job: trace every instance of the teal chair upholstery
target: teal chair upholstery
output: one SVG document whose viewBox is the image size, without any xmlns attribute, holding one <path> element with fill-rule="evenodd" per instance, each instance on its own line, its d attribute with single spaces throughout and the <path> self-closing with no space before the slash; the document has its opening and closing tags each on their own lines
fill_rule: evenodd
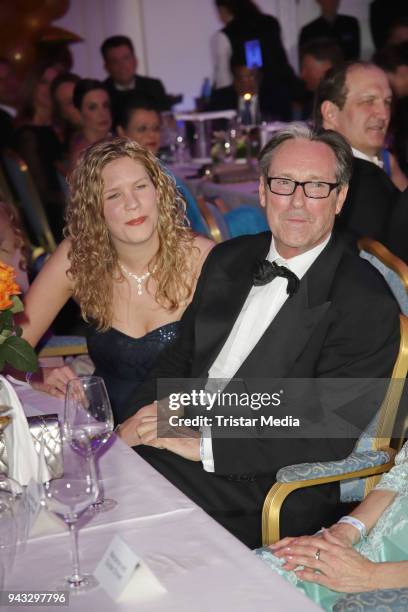
<svg viewBox="0 0 408 612">
<path fill-rule="evenodd" d="M 232 238 L 243 235 L 255 234 L 270 230 L 265 216 L 261 209 L 250 206 L 241 206 L 225 213 L 224 218 L 228 228 L 231 239 Z"/>
<path fill-rule="evenodd" d="M 339 599 L 333 607 L 333 612 L 407 612 L 408 608 L 408 588 L 403 588 L 399 589 L 386 589 L 367 592 L 349 594 Z"/>
</svg>

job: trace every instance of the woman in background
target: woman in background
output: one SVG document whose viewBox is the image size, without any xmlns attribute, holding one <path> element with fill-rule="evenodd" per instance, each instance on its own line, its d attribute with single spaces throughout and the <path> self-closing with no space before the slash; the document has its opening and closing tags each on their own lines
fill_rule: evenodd
<svg viewBox="0 0 408 612">
<path fill-rule="evenodd" d="M 107 88 L 102 82 L 92 79 L 80 79 L 75 86 L 73 94 L 73 103 L 76 109 L 80 112 L 82 125 L 82 129 L 74 140 L 70 151 L 69 162 L 69 168 L 73 169 L 79 156 L 84 149 L 90 145 L 110 137 L 112 124 L 111 105 L 109 94 Z"/>
<path fill-rule="evenodd" d="M 40 197 L 54 237 L 57 242 L 61 240 L 62 236 L 63 219 L 65 202 L 57 172 L 56 164 L 61 162 L 63 157 L 62 147 L 53 125 L 52 103 L 50 93 L 50 85 L 62 69 L 60 65 L 51 64 L 40 68 L 28 76 L 23 86 L 23 103 L 21 112 L 17 119 L 16 146 L 17 151 L 27 164 Z"/>
</svg>

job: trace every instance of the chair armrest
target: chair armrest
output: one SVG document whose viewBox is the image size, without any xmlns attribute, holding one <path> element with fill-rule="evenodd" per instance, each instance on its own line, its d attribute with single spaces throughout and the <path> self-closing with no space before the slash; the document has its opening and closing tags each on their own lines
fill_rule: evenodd
<svg viewBox="0 0 408 612">
<path fill-rule="evenodd" d="M 344 460 L 331 462 L 300 464 L 283 468 L 277 474 L 277 482 L 272 486 L 265 499 L 262 515 L 262 538 L 264 546 L 275 542 L 280 539 L 280 516 L 281 508 L 286 498 L 294 491 L 299 489 L 317 485 L 359 478 L 381 474 L 389 470 L 393 465 L 396 451 L 390 447 L 379 451 L 368 451 L 364 453 L 354 453 Z M 363 457 L 368 455 L 372 457 L 366 461 L 376 463 L 373 455 L 378 454 L 378 463 L 350 471 L 337 472 L 338 465 L 348 461 L 352 455 L 362 455 L 359 464 L 363 466 Z M 320 466 L 312 476 L 305 473 L 303 478 L 297 479 L 293 477 L 296 470 L 303 471 L 299 466 L 307 466 L 307 470 L 312 471 L 315 465 Z M 278 479 L 282 478 L 282 471 L 290 480 L 283 482 Z M 353 464 L 353 459 L 350 464 L 346 466 L 349 470 Z M 332 467 L 332 474 L 328 474 L 330 470 L 328 465 Z M 323 469 L 327 469 L 327 474 L 322 474 Z M 357 461 L 353 466 L 357 467 Z M 292 473 L 291 468 L 294 468 Z"/>
<path fill-rule="evenodd" d="M 356 452 L 352 453 L 345 459 L 336 461 L 304 463 L 288 466 L 280 469 L 277 474 L 276 482 L 287 483 L 297 481 L 301 481 L 324 477 L 346 474 L 364 469 L 373 467 L 387 463 L 390 459 L 389 453 L 385 451 L 368 451 L 364 452 Z"/>
<path fill-rule="evenodd" d="M 333 608 L 333 612 L 347 612 L 352 610 L 364 612 L 377 612 L 380 610 L 385 610 L 388 612 L 405 612 L 408 608 L 408 588 L 402 588 L 400 589 L 385 589 L 367 592 L 349 594 L 337 601 Z"/>
</svg>

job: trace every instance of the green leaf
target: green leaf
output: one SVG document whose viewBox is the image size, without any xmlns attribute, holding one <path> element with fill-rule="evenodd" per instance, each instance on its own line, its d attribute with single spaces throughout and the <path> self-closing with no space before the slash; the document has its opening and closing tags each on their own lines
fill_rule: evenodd
<svg viewBox="0 0 408 612">
<path fill-rule="evenodd" d="M 38 367 L 37 355 L 34 350 L 27 341 L 17 336 L 11 336 L 5 340 L 5 341 L 0 347 L 0 360 L 2 359 L 7 362 L 15 368 L 22 371 L 36 371 Z"/>
<path fill-rule="evenodd" d="M 22 328 L 20 326 L 16 325 L 15 324 L 14 331 L 15 335 L 19 337 L 21 337 L 23 332 Z"/>
<path fill-rule="evenodd" d="M 14 294 L 11 298 L 13 302 L 13 305 L 10 310 L 13 314 L 21 312 L 24 310 L 24 306 L 22 302 L 18 296 Z"/>
<path fill-rule="evenodd" d="M 0 329 L 12 329 L 13 327 L 13 316 L 11 310 L 12 309 L 8 309 L 3 311 L 0 313 Z"/>
</svg>

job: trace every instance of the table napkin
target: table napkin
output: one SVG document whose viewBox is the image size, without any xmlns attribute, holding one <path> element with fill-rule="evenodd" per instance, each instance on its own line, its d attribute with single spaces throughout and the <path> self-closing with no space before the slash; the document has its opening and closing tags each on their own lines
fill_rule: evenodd
<svg viewBox="0 0 408 612">
<path fill-rule="evenodd" d="M 9 476 L 18 482 L 23 486 L 27 486 L 31 479 L 44 482 L 50 479 L 49 471 L 46 465 L 44 456 L 42 454 L 41 460 L 35 450 L 33 440 L 31 436 L 27 420 L 20 401 L 13 387 L 9 381 L 0 375 L 0 404 L 11 407 L 7 414 L 12 417 L 12 421 L 5 429 L 3 433 L 7 450 L 7 454 L 9 466 Z"/>
</svg>

